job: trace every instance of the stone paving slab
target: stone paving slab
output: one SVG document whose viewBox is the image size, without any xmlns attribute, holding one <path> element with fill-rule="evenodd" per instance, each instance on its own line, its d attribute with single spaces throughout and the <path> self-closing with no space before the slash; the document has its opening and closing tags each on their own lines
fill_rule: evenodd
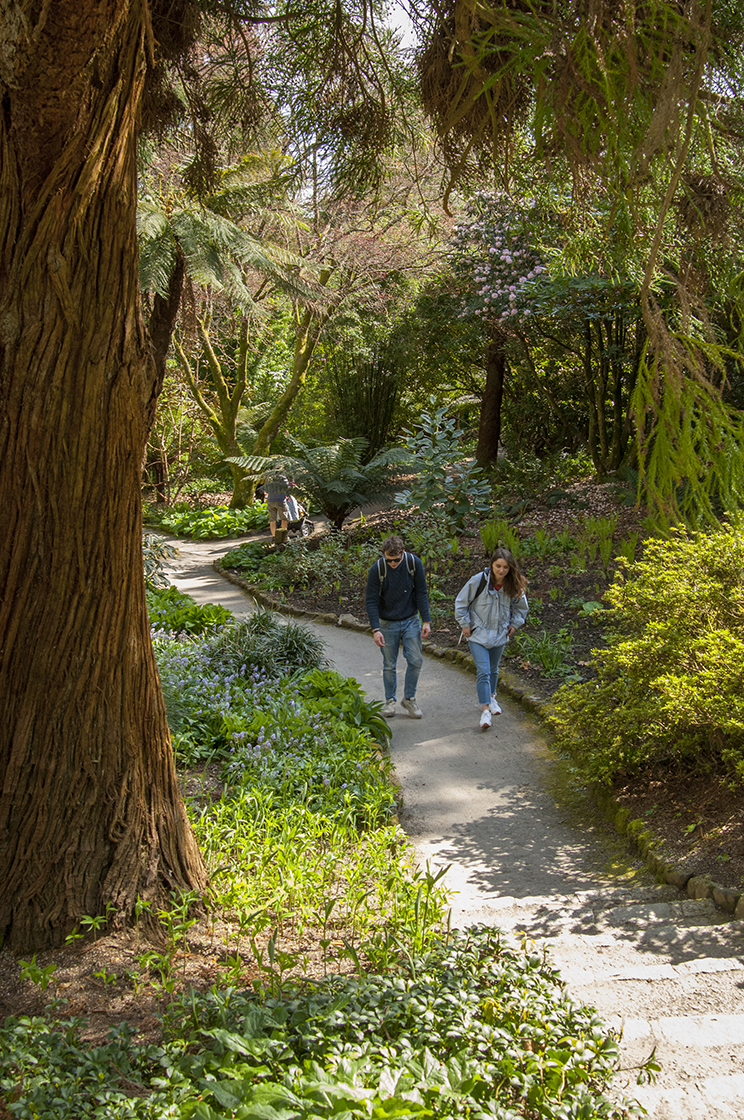
<svg viewBox="0 0 744 1120">
<path fill-rule="evenodd" d="M 744 1015 L 711 1015 L 707 1016 L 672 1016 L 649 1020 L 627 1018 L 622 1020 L 623 1036 L 629 1041 L 644 1039 L 664 1040 L 683 1047 L 706 1048 L 717 1047 L 744 1046 Z"/>
<path fill-rule="evenodd" d="M 654 1087 L 634 1088 L 631 1092 L 655 1120 L 740 1120 L 744 1115 L 744 1074 L 723 1074 L 715 1077 L 703 1078 L 689 1087 L 670 1089 L 659 1089 Z"/>
</svg>

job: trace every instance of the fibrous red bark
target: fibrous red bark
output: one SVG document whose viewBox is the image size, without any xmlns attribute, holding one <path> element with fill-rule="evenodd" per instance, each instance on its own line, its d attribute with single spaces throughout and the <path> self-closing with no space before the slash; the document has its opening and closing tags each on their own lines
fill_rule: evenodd
<svg viewBox="0 0 744 1120">
<path fill-rule="evenodd" d="M 125 921 L 139 896 L 166 901 L 170 889 L 203 887 L 204 871 L 180 798 L 147 621 L 141 554 L 140 467 L 158 388 L 157 371 L 140 313 L 135 234 L 137 116 L 148 47 L 149 23 L 146 0 L 20 0 L 4 6 L 0 18 L 0 380 L 0 506 L 3 524 L 0 560 L 0 940 L 13 949 L 31 950 L 59 943 L 83 914 L 100 914 L 110 902 Z"/>
</svg>

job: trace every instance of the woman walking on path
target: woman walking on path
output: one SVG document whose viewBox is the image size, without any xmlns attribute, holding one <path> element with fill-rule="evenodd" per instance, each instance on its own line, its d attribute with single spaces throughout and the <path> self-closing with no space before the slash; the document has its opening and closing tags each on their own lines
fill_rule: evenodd
<svg viewBox="0 0 744 1120">
<path fill-rule="evenodd" d="M 492 714 L 501 714 L 501 709 L 496 698 L 499 664 L 507 641 L 516 630 L 523 625 L 527 616 L 526 581 L 510 551 L 504 548 L 496 548 L 486 569 L 470 578 L 458 594 L 455 603 L 455 616 L 468 643 L 476 667 L 478 700 L 482 707 L 480 726 L 484 732 L 492 725 Z"/>
</svg>

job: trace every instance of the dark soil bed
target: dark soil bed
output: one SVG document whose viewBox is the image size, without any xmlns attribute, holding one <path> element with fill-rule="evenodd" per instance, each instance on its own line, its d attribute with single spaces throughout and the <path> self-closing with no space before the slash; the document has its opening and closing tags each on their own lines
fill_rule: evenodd
<svg viewBox="0 0 744 1120">
<path fill-rule="evenodd" d="M 613 791 L 615 800 L 630 811 L 631 818 L 646 820 L 649 829 L 661 840 L 656 852 L 673 866 L 693 875 L 704 875 L 724 887 L 744 890 L 744 799 L 740 788 L 731 789 L 730 780 L 718 775 L 705 776 L 697 772 L 666 772 L 661 768 L 633 778 L 630 782 L 616 782 Z"/>
</svg>

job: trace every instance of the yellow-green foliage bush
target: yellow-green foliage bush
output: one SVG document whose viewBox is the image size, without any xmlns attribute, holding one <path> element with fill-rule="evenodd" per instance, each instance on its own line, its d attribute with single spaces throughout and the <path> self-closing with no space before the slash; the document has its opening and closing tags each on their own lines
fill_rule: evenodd
<svg viewBox="0 0 744 1120">
<path fill-rule="evenodd" d="M 561 745 L 570 751 L 590 778 L 606 782 L 621 774 L 632 774 L 648 764 L 665 760 L 692 762 L 705 769 L 715 765 L 744 782 L 744 524 L 713 533 L 675 534 L 671 539 L 647 541 L 643 560 L 624 564 L 624 570 L 606 594 L 613 631 L 608 649 L 595 652 L 596 679 L 579 685 L 566 686 L 556 695 L 549 718 Z"/>
</svg>

